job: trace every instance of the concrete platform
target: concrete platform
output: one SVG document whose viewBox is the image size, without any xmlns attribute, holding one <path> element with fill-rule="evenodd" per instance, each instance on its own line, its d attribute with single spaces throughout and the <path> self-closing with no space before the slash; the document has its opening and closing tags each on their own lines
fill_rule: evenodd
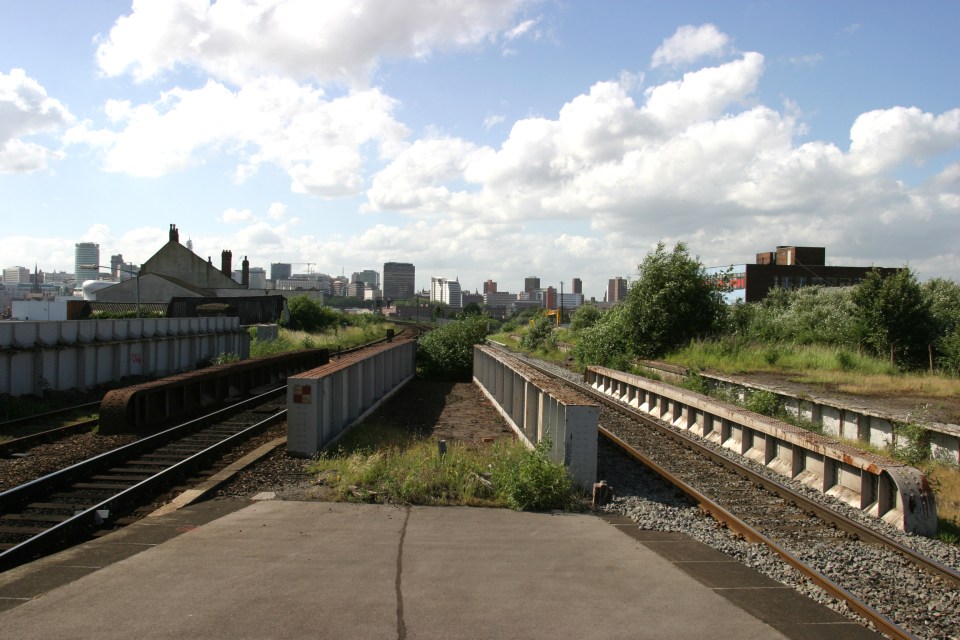
<svg viewBox="0 0 960 640">
<path fill-rule="evenodd" d="M 581 514 L 534 514 L 492 509 L 401 507 L 305 502 L 213 500 L 141 522 L 103 538 L 0 575 L 0 638 L 34 639 L 273 638 L 572 638 L 691 639 L 874 638 L 878 636 L 682 535 L 640 531 L 635 526 Z"/>
</svg>

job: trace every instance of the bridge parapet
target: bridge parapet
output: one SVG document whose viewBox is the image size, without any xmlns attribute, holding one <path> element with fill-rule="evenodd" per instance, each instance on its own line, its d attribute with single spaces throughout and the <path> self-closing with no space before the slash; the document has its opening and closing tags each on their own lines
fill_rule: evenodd
<svg viewBox="0 0 960 640">
<path fill-rule="evenodd" d="M 310 457 L 334 443 L 351 428 L 358 424 L 378 406 L 413 378 L 416 371 L 416 343 L 413 339 L 382 343 L 332 360 L 327 364 L 289 377 L 287 383 L 288 450 L 291 454 Z"/>
<path fill-rule="evenodd" d="M 566 465 L 575 483 L 583 489 L 590 489 L 596 480 L 597 445 L 599 409 L 588 397 L 550 379 L 516 358 L 487 346 L 477 345 L 474 349 L 474 381 L 491 401 L 519 437 L 531 448 L 546 440 L 551 442 L 550 460 Z"/>
</svg>

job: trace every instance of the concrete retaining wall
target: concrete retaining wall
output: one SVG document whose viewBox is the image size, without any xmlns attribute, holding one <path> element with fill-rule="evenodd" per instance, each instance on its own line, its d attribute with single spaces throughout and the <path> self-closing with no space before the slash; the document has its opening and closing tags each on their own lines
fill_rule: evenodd
<svg viewBox="0 0 960 640">
<path fill-rule="evenodd" d="M 574 392 L 548 378 L 517 359 L 492 348 L 478 345 L 474 349 L 474 381 L 494 404 L 520 438 L 531 448 L 548 438 L 552 444 L 551 460 L 566 465 L 575 484 L 588 491 L 596 480 L 597 442 L 599 409 L 597 405 L 582 394 Z"/>
<path fill-rule="evenodd" d="M 81 389 L 118 380 L 128 376 L 163 376 L 194 369 L 199 362 L 211 359 L 222 353 L 234 353 L 245 359 L 249 356 L 249 334 L 240 328 L 238 318 L 170 318 L 17 322 L 0 322 L 0 392 L 16 396 L 30 394 L 41 395 L 45 389 L 61 390 Z"/>
<path fill-rule="evenodd" d="M 700 373 L 701 377 L 713 388 L 721 387 L 732 393 L 742 401 L 758 391 L 773 393 L 789 413 L 822 425 L 825 433 L 842 438 L 866 442 L 879 447 L 885 447 L 894 444 L 904 447 L 907 443 L 903 435 L 898 433 L 899 426 L 913 419 L 918 420 L 928 431 L 931 458 L 960 465 L 960 425 L 924 420 L 922 416 L 890 415 L 871 410 L 865 407 L 854 407 L 842 405 L 832 400 L 809 395 L 801 398 L 778 389 L 736 381 L 720 375 Z M 657 366 L 653 362 L 644 364 L 646 368 L 666 380 L 683 381 L 685 370 L 670 366 Z"/>
<path fill-rule="evenodd" d="M 289 377 L 287 383 L 288 451 L 295 455 L 310 457 L 337 441 L 346 431 L 360 422 L 381 403 L 412 379 L 416 371 L 416 343 L 412 340 L 384 343 L 355 354 L 349 354 L 320 367 Z"/>
<path fill-rule="evenodd" d="M 918 470 L 857 449 L 832 439 L 694 392 L 607 368 L 591 366 L 586 371 L 586 382 L 596 390 L 658 420 L 694 434 L 765 466 L 789 479 L 793 479 L 821 492 L 830 495 L 908 532 L 928 536 L 936 534 L 937 520 L 934 496 L 926 480 Z"/>
</svg>

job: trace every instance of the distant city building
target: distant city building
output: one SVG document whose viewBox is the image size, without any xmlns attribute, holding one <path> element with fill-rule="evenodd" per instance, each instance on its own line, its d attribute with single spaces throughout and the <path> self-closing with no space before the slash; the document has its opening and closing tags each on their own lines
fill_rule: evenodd
<svg viewBox="0 0 960 640">
<path fill-rule="evenodd" d="M 548 286 L 543 292 L 542 300 L 546 309 L 557 309 L 558 307 L 557 291 L 553 286 Z"/>
<path fill-rule="evenodd" d="M 707 274 L 726 278 L 732 289 L 723 295 L 727 303 L 742 302 L 756 302 L 766 297 L 770 290 L 776 288 L 793 289 L 808 286 L 852 286 L 863 280 L 874 267 L 836 266 L 826 266 L 825 247 L 778 246 L 774 251 L 757 253 L 755 264 L 744 264 L 707 268 Z M 884 278 L 899 272 L 898 268 L 876 268 Z"/>
<path fill-rule="evenodd" d="M 3 269 L 3 284 L 8 285 L 27 284 L 31 283 L 30 272 L 27 268 L 19 266 L 8 267 Z"/>
<path fill-rule="evenodd" d="M 372 301 L 381 300 L 383 299 L 382 291 L 379 288 L 371 286 L 369 283 L 364 283 L 363 299 Z"/>
<path fill-rule="evenodd" d="M 396 300 L 410 298 L 415 295 L 415 266 L 410 263 L 386 262 L 383 267 L 383 295 L 385 299 L 392 300 Z"/>
<path fill-rule="evenodd" d="M 267 289 L 267 282 L 266 271 L 261 267 L 251 267 L 249 270 L 249 289 Z"/>
<path fill-rule="evenodd" d="M 292 265 L 289 263 L 271 263 L 270 268 L 270 279 L 276 281 L 290 279 L 292 272 Z"/>
<path fill-rule="evenodd" d="M 484 301 L 483 304 L 487 307 L 511 307 L 517 300 L 517 295 L 507 292 L 491 292 L 485 294 L 483 297 Z"/>
<path fill-rule="evenodd" d="M 489 279 L 483 284 L 483 294 L 497 293 L 497 283 Z"/>
<path fill-rule="evenodd" d="M 582 294 L 582 282 L 580 278 L 572 278 L 571 285 L 573 295 L 574 294 Z"/>
<path fill-rule="evenodd" d="M 85 281 L 99 279 L 99 271 L 100 257 L 99 244 L 87 242 L 75 243 L 75 267 L 74 272 L 78 288 Z"/>
<path fill-rule="evenodd" d="M 608 280 L 607 298 L 607 302 L 614 303 L 621 302 L 626 298 L 627 292 L 627 280 L 619 276 Z"/>
<path fill-rule="evenodd" d="M 345 297 L 364 299 L 364 292 L 366 287 L 366 283 L 358 281 L 353 281 L 347 285 Z"/>
<path fill-rule="evenodd" d="M 374 288 L 378 288 L 380 284 L 380 274 L 373 270 L 366 270 L 359 272 L 352 273 L 351 281 L 356 282 L 361 282 L 369 285 Z"/>
<path fill-rule="evenodd" d="M 461 294 L 461 301 L 463 308 L 470 304 L 474 303 L 482 306 L 484 302 L 484 295 L 477 293 L 471 293 L 467 292 Z"/>
<path fill-rule="evenodd" d="M 431 287 L 430 300 L 433 301 L 444 303 L 453 308 L 462 308 L 462 294 L 459 281 L 441 277 L 431 277 Z"/>
<path fill-rule="evenodd" d="M 124 264 L 124 262 L 122 254 L 117 254 L 115 255 L 111 255 L 110 262 L 110 267 L 111 275 L 116 278 L 120 278 L 121 268 Z"/>
<path fill-rule="evenodd" d="M 524 281 L 524 291 L 528 293 L 536 290 L 540 289 L 540 278 L 535 276 L 526 277 Z"/>
<path fill-rule="evenodd" d="M 558 305 L 562 307 L 565 310 L 575 310 L 584 304 L 584 296 L 579 293 L 564 293 L 559 296 Z"/>
</svg>

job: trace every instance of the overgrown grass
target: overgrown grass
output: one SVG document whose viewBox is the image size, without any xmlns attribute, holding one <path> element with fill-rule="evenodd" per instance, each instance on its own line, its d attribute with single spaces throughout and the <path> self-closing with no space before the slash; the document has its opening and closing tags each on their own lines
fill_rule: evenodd
<svg viewBox="0 0 960 640">
<path fill-rule="evenodd" d="M 347 434 L 336 449 L 322 454 L 308 469 L 317 476 L 317 481 L 332 490 L 334 499 L 349 501 L 369 501 L 426 505 L 450 505 L 515 508 L 521 511 L 570 507 L 574 501 L 569 477 L 563 465 L 547 462 L 543 448 L 531 452 L 516 440 L 501 440 L 490 444 L 472 445 L 455 442 L 448 443 L 445 454 L 440 453 L 437 441 L 418 437 L 406 430 L 390 424 L 368 421 Z"/>
<path fill-rule="evenodd" d="M 956 544 L 960 544 L 960 466 L 943 464 L 931 464 L 924 471 L 937 496 L 938 526 L 937 538 L 945 542 Z"/>
<path fill-rule="evenodd" d="M 960 394 L 960 379 L 941 376 L 901 372 L 886 361 L 840 348 L 833 348 L 819 345 L 769 344 L 745 343 L 732 338 L 713 341 L 697 341 L 665 357 L 664 361 L 694 370 L 709 370 L 721 373 L 782 373 L 799 382 L 828 385 L 844 392 L 863 395 L 925 395 L 933 397 L 947 397 Z"/>
<path fill-rule="evenodd" d="M 277 339 L 269 341 L 263 341 L 255 339 L 251 340 L 250 353 L 251 357 L 273 355 L 293 351 L 316 348 L 328 348 L 332 350 L 351 348 L 384 337 L 387 330 L 396 327 L 391 323 L 372 324 L 359 327 L 349 326 L 345 329 L 331 330 L 314 334 L 301 331 L 294 331 L 281 328 Z"/>
</svg>

